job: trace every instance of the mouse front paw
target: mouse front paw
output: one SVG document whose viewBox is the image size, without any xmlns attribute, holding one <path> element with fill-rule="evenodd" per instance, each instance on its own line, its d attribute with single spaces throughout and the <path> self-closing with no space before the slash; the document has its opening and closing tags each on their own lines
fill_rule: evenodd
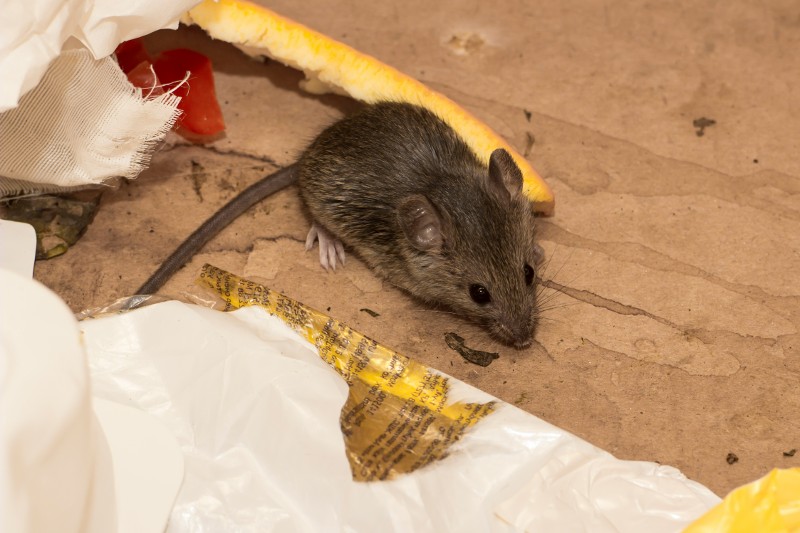
<svg viewBox="0 0 800 533">
<path fill-rule="evenodd" d="M 342 242 L 336 238 L 326 230 L 314 222 L 309 230 L 305 244 L 306 250 L 312 250 L 315 240 L 319 242 L 320 265 L 327 271 L 330 269 L 336 270 L 337 258 L 344 267 L 345 263 L 345 254 Z"/>
</svg>

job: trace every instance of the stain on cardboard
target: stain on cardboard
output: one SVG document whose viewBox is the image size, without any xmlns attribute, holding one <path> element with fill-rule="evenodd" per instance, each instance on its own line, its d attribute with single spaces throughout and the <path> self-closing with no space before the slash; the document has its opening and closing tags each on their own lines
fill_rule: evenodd
<svg viewBox="0 0 800 533">
<path fill-rule="evenodd" d="M 481 49 L 485 45 L 485 40 L 479 35 L 475 33 L 459 33 L 452 36 L 447 43 L 447 44 L 453 52 L 459 55 L 466 55 L 474 53 Z"/>
<path fill-rule="evenodd" d="M 525 147 L 523 151 L 523 156 L 527 158 L 530 153 L 535 142 L 535 136 L 530 132 L 526 132 L 526 142 Z"/>
<path fill-rule="evenodd" d="M 192 182 L 192 187 L 198 198 L 201 204 L 204 200 L 202 193 L 202 186 L 207 180 L 207 175 L 204 168 L 200 163 L 193 159 L 191 161 L 191 171 L 190 178 Z"/>
</svg>

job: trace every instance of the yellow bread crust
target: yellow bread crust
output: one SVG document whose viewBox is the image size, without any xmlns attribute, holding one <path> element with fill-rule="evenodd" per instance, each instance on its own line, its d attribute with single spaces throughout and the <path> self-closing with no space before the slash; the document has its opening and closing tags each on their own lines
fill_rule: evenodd
<svg viewBox="0 0 800 533">
<path fill-rule="evenodd" d="M 223 40 L 240 47 L 251 53 L 256 52 L 303 71 L 309 80 L 317 80 L 334 91 L 367 103 L 386 101 L 406 102 L 428 108 L 459 133 L 480 160 L 487 164 L 492 151 L 499 147 L 505 148 L 512 156 L 522 171 L 524 183 L 523 191 L 532 202 L 535 210 L 547 214 L 553 213 L 554 198 L 550 188 L 523 157 L 495 132 L 447 97 L 430 89 L 420 82 L 373 58 L 291 20 L 281 16 L 264 7 L 242 0 L 206 0 L 184 15 L 183 23 L 199 25 L 213 38 Z"/>
</svg>

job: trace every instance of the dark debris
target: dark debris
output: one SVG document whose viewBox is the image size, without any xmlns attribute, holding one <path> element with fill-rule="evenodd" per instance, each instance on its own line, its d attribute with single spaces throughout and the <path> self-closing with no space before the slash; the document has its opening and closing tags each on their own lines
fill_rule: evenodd
<svg viewBox="0 0 800 533">
<path fill-rule="evenodd" d="M 697 128 L 696 135 L 701 138 L 705 132 L 705 128 L 712 126 L 716 124 L 716 120 L 703 117 L 701 117 L 693 120 L 693 126 Z"/>
<path fill-rule="evenodd" d="M 487 352 L 473 349 L 465 346 L 463 338 L 455 333 L 449 332 L 445 334 L 445 340 L 449 348 L 453 349 L 461 355 L 468 362 L 484 367 L 488 366 L 491 362 L 499 357 L 499 353 Z"/>
</svg>

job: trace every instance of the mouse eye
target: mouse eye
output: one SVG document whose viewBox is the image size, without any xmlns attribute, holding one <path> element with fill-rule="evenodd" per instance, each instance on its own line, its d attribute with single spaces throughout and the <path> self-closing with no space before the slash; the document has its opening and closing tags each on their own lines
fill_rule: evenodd
<svg viewBox="0 0 800 533">
<path fill-rule="evenodd" d="M 469 291 L 471 298 L 477 303 L 481 305 L 485 305 L 491 301 L 491 296 L 488 290 L 483 286 L 478 284 L 474 284 L 470 286 Z"/>
<path fill-rule="evenodd" d="M 524 266 L 525 283 L 530 286 L 533 282 L 534 278 L 534 271 L 533 269 L 530 265 L 526 264 Z"/>
</svg>

